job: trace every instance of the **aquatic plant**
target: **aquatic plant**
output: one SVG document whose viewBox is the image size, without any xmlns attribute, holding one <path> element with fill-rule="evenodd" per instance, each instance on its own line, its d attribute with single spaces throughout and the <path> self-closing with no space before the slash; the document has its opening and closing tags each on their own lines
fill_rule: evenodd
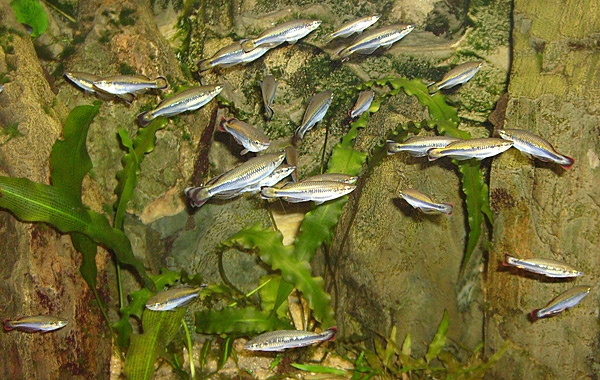
<svg viewBox="0 0 600 380">
<path fill-rule="evenodd" d="M 36 38 L 45 32 L 48 26 L 48 22 L 47 15 L 42 5 L 36 0 L 13 0 L 10 4 L 13 9 L 16 18 L 19 23 L 26 24 L 32 28 L 32 32 L 31 34 L 32 38 Z"/>
</svg>

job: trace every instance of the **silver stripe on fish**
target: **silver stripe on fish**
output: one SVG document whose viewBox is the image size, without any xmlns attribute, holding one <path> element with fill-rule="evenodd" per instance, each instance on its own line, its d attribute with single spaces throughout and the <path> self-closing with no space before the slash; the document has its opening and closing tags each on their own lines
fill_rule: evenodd
<svg viewBox="0 0 600 380">
<path fill-rule="evenodd" d="M 326 173 L 317 175 L 305 178 L 301 182 L 329 181 L 334 182 L 339 182 L 349 184 L 353 184 L 357 181 L 358 177 L 340 173 Z"/>
<path fill-rule="evenodd" d="M 337 332 L 337 327 L 331 327 L 320 334 L 316 334 L 312 332 L 297 330 L 284 330 L 267 332 L 258 336 L 247 342 L 244 346 L 245 350 L 258 351 L 282 351 L 289 348 L 296 348 L 310 345 L 324 341 L 333 340 Z"/>
<path fill-rule="evenodd" d="M 100 77 L 93 74 L 82 72 L 65 72 L 64 75 L 67 79 L 86 92 L 95 93 L 104 99 L 112 99 L 116 96 L 130 103 L 134 100 L 134 95 L 129 93 L 125 94 L 110 94 L 103 91 L 99 89 L 94 87 L 93 83 L 101 79 Z"/>
<path fill-rule="evenodd" d="M 355 118 L 361 116 L 364 112 L 368 111 L 374 98 L 374 92 L 367 90 L 360 93 L 356 103 L 349 113 L 350 118 Z"/>
<path fill-rule="evenodd" d="M 318 204 L 341 197 L 353 191 L 357 187 L 354 185 L 346 184 L 341 182 L 327 181 L 317 181 L 313 182 L 305 182 L 289 183 L 281 188 L 269 187 L 262 188 L 261 193 L 261 197 L 265 199 L 274 198 L 282 198 L 286 201 L 292 203 L 296 203 L 309 201 L 313 201 Z"/>
<path fill-rule="evenodd" d="M 230 67 L 238 64 L 251 62 L 259 58 L 271 49 L 278 45 L 270 44 L 265 44 L 249 52 L 245 52 L 242 48 L 240 42 L 235 42 L 219 50 L 210 58 L 202 60 L 197 63 L 200 72 L 206 71 L 216 66 L 225 67 Z"/>
<path fill-rule="evenodd" d="M 243 41 L 241 44 L 244 51 L 248 52 L 259 46 L 266 44 L 275 44 L 277 45 L 286 42 L 293 44 L 310 33 L 317 28 L 323 22 L 320 20 L 312 20 L 301 19 L 297 20 L 292 20 L 277 25 L 264 31 L 256 38 Z"/>
<path fill-rule="evenodd" d="M 399 143 L 392 140 L 387 140 L 388 155 L 389 155 L 404 151 L 415 157 L 420 157 L 427 156 L 428 150 L 435 148 L 443 148 L 451 143 L 461 140 L 457 138 L 445 136 L 414 136 L 407 139 L 402 143 Z"/>
<path fill-rule="evenodd" d="M 371 54 L 378 48 L 382 46 L 388 48 L 392 47 L 392 44 L 402 39 L 414 29 L 415 25 L 401 24 L 392 24 L 360 35 L 347 47 L 340 50 L 337 55 L 341 57 L 344 62 L 347 58 L 354 53 L 365 54 Z"/>
<path fill-rule="evenodd" d="M 272 104 L 275 96 L 277 87 L 279 83 L 275 80 L 274 76 L 270 75 L 266 75 L 261 83 L 261 89 L 263 101 L 265 107 L 265 111 L 266 119 L 269 120 L 272 118 L 273 114 Z"/>
<path fill-rule="evenodd" d="M 440 203 L 436 202 L 428 195 L 416 190 L 412 189 L 405 189 L 400 192 L 400 194 L 412 207 L 421 209 L 421 211 L 427 214 L 442 213 L 448 215 L 452 215 L 453 205 L 449 203 Z"/>
<path fill-rule="evenodd" d="M 460 64 L 444 75 L 441 81 L 428 85 L 431 95 L 438 91 L 445 88 L 450 88 L 460 84 L 466 83 L 468 81 L 477 73 L 483 64 L 483 62 L 477 61 Z"/>
<path fill-rule="evenodd" d="M 517 129 L 502 129 L 498 131 L 501 138 L 513 142 L 513 146 L 520 151 L 526 156 L 530 158 L 533 156 L 543 161 L 557 163 L 566 169 L 570 169 L 574 163 L 574 159 L 570 157 L 558 153 L 551 144 L 542 138 L 528 131 Z"/>
<path fill-rule="evenodd" d="M 345 23 L 333 32 L 327 35 L 323 39 L 325 43 L 327 43 L 339 37 L 347 37 L 355 33 L 360 33 L 378 21 L 381 16 L 379 15 L 375 15 L 373 16 L 367 16 Z"/>
<path fill-rule="evenodd" d="M 169 86 L 165 77 L 159 77 L 153 80 L 143 75 L 118 75 L 114 76 L 105 77 L 93 82 L 93 87 L 108 93 L 116 95 L 130 93 L 140 94 L 149 90 L 150 89 L 165 89 Z"/>
<path fill-rule="evenodd" d="M 554 278 L 568 278 L 577 277 L 585 274 L 572 266 L 563 262 L 551 259 L 535 258 L 519 259 L 506 253 L 505 254 L 505 258 L 504 265 L 508 266 L 512 266 L 535 273 Z"/>
<path fill-rule="evenodd" d="M 313 128 L 315 124 L 316 124 L 322 120 L 331 104 L 333 97 L 333 93 L 330 91 L 324 91 L 314 95 L 310 100 L 304 115 L 302 123 L 296 130 L 296 136 L 301 140 L 302 140 L 306 132 Z"/>
<path fill-rule="evenodd" d="M 4 330 L 9 331 L 15 329 L 31 332 L 46 332 L 56 330 L 66 326 L 67 321 L 53 316 L 40 315 L 38 316 L 29 316 L 20 318 L 15 320 L 5 319 L 4 322 Z"/>
<path fill-rule="evenodd" d="M 428 151 L 429 160 L 432 161 L 447 156 L 459 160 L 464 160 L 472 158 L 480 160 L 497 155 L 509 149 L 513 146 L 514 142 L 496 138 L 481 138 L 477 139 L 460 140 L 452 143 L 443 148 L 435 148 Z"/>
<path fill-rule="evenodd" d="M 174 94 L 164 99 L 152 110 L 140 113 L 137 118 L 140 125 L 146 125 L 154 119 L 158 117 L 169 117 L 183 112 L 196 110 L 207 104 L 223 90 L 224 85 L 208 85 L 204 86 L 195 86 L 180 92 Z"/>
<path fill-rule="evenodd" d="M 157 293 L 146 302 L 145 307 L 154 311 L 165 311 L 172 310 L 178 307 L 183 306 L 199 295 L 200 291 L 208 285 L 203 285 L 199 287 L 191 287 L 187 286 L 183 287 L 173 288 Z"/>
<path fill-rule="evenodd" d="M 568 308 L 574 307 L 589 294 L 592 286 L 586 285 L 581 285 L 570 289 L 556 297 L 551 301 L 549 302 L 547 306 L 541 309 L 536 309 L 531 312 L 531 316 L 533 320 L 554 315 L 563 311 Z"/>
<path fill-rule="evenodd" d="M 267 149 L 270 144 L 270 140 L 261 130 L 235 118 L 226 119 L 223 117 L 221 122 L 219 125 L 219 131 L 231 134 L 237 143 L 246 148 L 241 151 L 241 156 L 249 152 L 258 152 Z"/>
</svg>

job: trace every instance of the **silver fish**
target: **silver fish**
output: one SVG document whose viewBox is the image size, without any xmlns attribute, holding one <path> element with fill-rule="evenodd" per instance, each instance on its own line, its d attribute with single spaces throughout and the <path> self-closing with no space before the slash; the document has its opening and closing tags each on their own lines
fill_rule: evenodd
<svg viewBox="0 0 600 380">
<path fill-rule="evenodd" d="M 421 211 L 427 214 L 440 213 L 451 215 L 453 209 L 453 205 L 449 203 L 438 203 L 433 200 L 430 196 L 419 191 L 412 189 L 405 189 L 400 192 L 400 194 L 412 207 L 421 209 Z"/>
<path fill-rule="evenodd" d="M 337 332 L 337 327 L 331 327 L 320 334 L 316 334 L 312 332 L 297 330 L 284 330 L 268 332 L 260 335 L 247 342 L 244 346 L 245 349 L 253 351 L 282 351 L 289 348 L 294 348 L 308 346 L 323 341 L 333 340 Z"/>
<path fill-rule="evenodd" d="M 302 182 L 328 181 L 335 182 L 339 182 L 347 184 L 353 184 L 357 181 L 358 177 L 340 173 L 325 173 L 323 174 L 317 175 L 306 178 L 301 181 Z"/>
<path fill-rule="evenodd" d="M 446 74 L 445 74 L 440 82 L 434 83 L 429 85 L 429 90 L 432 94 L 442 89 L 446 88 L 450 88 L 456 86 L 456 85 L 465 83 L 471 79 L 479 70 L 483 64 L 483 62 L 476 61 L 474 62 L 469 62 L 458 65 Z"/>
<path fill-rule="evenodd" d="M 504 265 L 508 266 L 512 266 L 549 277 L 556 278 L 568 278 L 577 277 L 585 274 L 572 266 L 560 261 L 550 259 L 538 258 L 519 259 L 510 255 L 505 252 L 505 258 Z"/>
<path fill-rule="evenodd" d="M 190 198 L 190 202 L 193 207 L 199 207 L 214 195 L 230 192 L 237 192 L 241 189 L 259 182 L 268 176 L 282 163 L 285 158 L 285 153 L 272 153 L 256 157 L 251 159 L 231 170 L 220 175 L 217 179 L 209 181 L 205 186 L 186 188 L 184 191 L 187 197 Z"/>
<path fill-rule="evenodd" d="M 200 291 L 208 285 L 203 285 L 197 288 L 188 286 L 184 287 L 173 288 L 157 293 L 146 302 L 145 307 L 154 311 L 166 311 L 175 309 L 177 307 L 183 306 L 194 298 L 198 296 Z"/>
<path fill-rule="evenodd" d="M 93 83 L 101 79 L 100 77 L 93 74 L 82 72 L 65 72 L 64 76 L 77 86 L 82 89 L 86 92 L 98 94 L 101 97 L 108 99 L 112 98 L 116 96 L 123 99 L 128 102 L 132 102 L 134 99 L 134 95 L 129 93 L 125 94 L 120 94 L 116 95 L 107 93 L 99 89 L 94 87 Z"/>
<path fill-rule="evenodd" d="M 274 170 L 270 175 L 258 183 L 244 188 L 235 193 L 231 193 L 223 195 L 219 194 L 215 195 L 215 198 L 224 199 L 228 199 L 243 193 L 250 193 L 255 194 L 260 192 L 262 187 L 274 186 L 275 185 L 295 171 L 296 167 L 290 165 L 282 164 Z"/>
<path fill-rule="evenodd" d="M 364 112 L 368 111 L 374 98 L 374 92 L 366 90 L 360 93 L 356 103 L 353 108 L 349 111 L 349 115 L 351 119 L 358 117 L 364 113 Z"/>
<path fill-rule="evenodd" d="M 347 47 L 340 50 L 337 55 L 341 57 L 344 62 L 347 58 L 354 53 L 365 54 L 371 54 L 378 48 L 381 46 L 388 48 L 411 32 L 415 27 L 414 25 L 402 24 L 392 24 L 360 35 Z"/>
<path fill-rule="evenodd" d="M 249 152 L 258 152 L 267 149 L 270 144 L 269 138 L 260 130 L 247 123 L 246 123 L 235 118 L 226 119 L 223 117 L 219 127 L 219 131 L 230 133 L 234 138 L 236 142 L 245 147 L 241 152 L 241 156 Z"/>
<path fill-rule="evenodd" d="M 242 63 L 249 63 L 259 58 L 276 45 L 268 44 L 263 45 L 249 52 L 245 52 L 242 48 L 240 42 L 235 42 L 217 51 L 212 57 L 198 62 L 197 65 L 200 71 L 201 72 L 206 71 L 216 66 L 229 67 Z"/>
<path fill-rule="evenodd" d="M 443 148 L 435 148 L 428 151 L 429 160 L 432 161 L 447 156 L 459 160 L 464 160 L 472 158 L 480 160 L 497 155 L 509 149 L 513 146 L 513 142 L 496 138 L 481 138 L 477 139 L 460 140 L 449 144 Z"/>
<path fill-rule="evenodd" d="M 275 79 L 272 75 L 266 75 L 261 83 L 261 90 L 264 104 L 265 108 L 265 112 L 267 120 L 271 119 L 273 115 L 273 109 L 271 108 L 276 92 L 277 87 L 279 83 Z"/>
<path fill-rule="evenodd" d="M 568 308 L 574 307 L 589 294 L 592 286 L 586 285 L 582 285 L 570 289 L 556 297 L 551 301 L 549 302 L 547 306 L 541 309 L 536 309 L 531 312 L 531 316 L 534 320 L 545 317 L 551 316 L 561 312 Z"/>
<path fill-rule="evenodd" d="M 404 151 L 415 157 L 420 157 L 427 156 L 427 152 L 431 149 L 436 148 L 443 148 L 451 143 L 461 140 L 457 138 L 445 136 L 414 136 L 407 139 L 402 143 L 400 143 L 390 140 L 387 141 L 388 155 L 394 154 L 399 152 Z"/>
<path fill-rule="evenodd" d="M 326 44 L 327 43 L 338 37 L 347 37 L 355 33 L 360 33 L 375 23 L 382 16 L 378 15 L 368 16 L 362 17 L 352 21 L 345 23 L 333 32 L 327 35 L 323 39 Z"/>
<path fill-rule="evenodd" d="M 514 143 L 514 147 L 530 158 L 533 156 L 543 161 L 549 161 L 557 163 L 566 169 L 570 169 L 574 163 L 574 159 L 564 155 L 562 155 L 555 150 L 551 144 L 542 138 L 528 131 L 517 129 L 502 129 L 498 131 L 501 138 L 510 141 Z"/>
<path fill-rule="evenodd" d="M 292 145 L 290 145 L 285 148 L 286 156 L 286 160 L 287 164 L 293 166 L 298 167 L 298 154 L 296 148 Z M 299 180 L 298 170 L 296 169 L 292 174 L 292 178 L 294 182 L 298 182 Z"/>
<path fill-rule="evenodd" d="M 56 330 L 64 327 L 67 323 L 67 321 L 53 316 L 40 315 L 38 316 L 28 316 L 13 320 L 8 319 L 4 320 L 4 327 L 6 331 L 17 329 L 32 332 L 37 332 L 39 331 L 44 332 Z"/>
<path fill-rule="evenodd" d="M 314 20 L 300 19 L 298 20 L 292 20 L 277 25 L 264 31 L 256 38 L 243 41 L 241 44 L 244 51 L 248 52 L 259 46 L 266 44 L 274 44 L 278 45 L 285 42 L 292 44 L 296 43 L 300 39 L 304 37 L 314 30 L 319 27 L 322 22 L 321 20 Z"/>
<path fill-rule="evenodd" d="M 296 136 L 301 140 L 302 140 L 306 132 L 313 128 L 315 124 L 316 124 L 322 120 L 331 104 L 333 97 L 333 93 L 330 91 L 324 91 L 314 95 L 310 101 L 305 112 L 302 123 L 296 130 Z"/>
<path fill-rule="evenodd" d="M 224 85 L 207 85 L 205 86 L 196 86 L 174 94 L 166 98 L 159 103 L 155 109 L 140 113 L 137 118 L 140 125 L 146 125 L 154 119 L 158 117 L 169 117 L 186 111 L 190 111 L 198 109 L 207 104 L 223 90 Z"/>
<path fill-rule="evenodd" d="M 105 77 L 93 82 L 94 88 L 99 89 L 107 93 L 115 95 L 130 93 L 140 94 L 152 89 L 165 89 L 169 86 L 165 77 L 159 77 L 153 80 L 143 75 L 119 75 L 113 76 Z"/>
<path fill-rule="evenodd" d="M 261 197 L 265 199 L 276 198 L 282 198 L 288 202 L 292 203 L 296 203 L 309 201 L 313 201 L 318 204 L 341 197 L 353 191 L 357 187 L 354 185 L 346 184 L 341 182 L 327 181 L 317 181 L 313 182 L 308 182 L 288 183 L 281 188 L 269 187 L 263 187 L 261 191 Z"/>
</svg>

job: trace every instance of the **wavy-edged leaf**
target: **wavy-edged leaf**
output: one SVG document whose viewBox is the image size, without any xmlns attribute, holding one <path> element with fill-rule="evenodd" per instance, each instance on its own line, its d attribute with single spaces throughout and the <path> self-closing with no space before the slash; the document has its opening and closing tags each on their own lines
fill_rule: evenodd
<svg viewBox="0 0 600 380">
<path fill-rule="evenodd" d="M 186 312 L 186 308 L 176 308 L 175 310 L 167 311 L 154 311 L 147 309 L 143 310 L 142 322 L 144 334 L 136 334 L 131 337 L 131 343 L 128 350 L 124 367 L 124 371 L 128 380 L 147 380 L 151 378 L 154 372 L 154 365 L 158 356 L 173 339 L 179 330 L 182 318 Z"/>
<path fill-rule="evenodd" d="M 36 38 L 45 32 L 48 26 L 48 22 L 47 15 L 42 5 L 36 0 L 13 0 L 10 4 L 13 9 L 16 18 L 18 22 L 30 26 L 33 30 L 31 34 L 32 38 Z"/>
<path fill-rule="evenodd" d="M 469 231 L 465 253 L 461 265 L 461 274 L 465 269 L 480 239 L 482 233 L 483 215 L 483 211 L 486 207 L 484 193 L 487 193 L 487 185 L 483 182 L 483 178 L 480 167 L 480 161 L 468 160 L 457 165 L 458 169 L 461 174 L 462 189 L 465 196 L 465 201 L 467 209 L 467 214 L 469 227 Z M 489 203 L 487 207 L 489 210 Z"/>
<path fill-rule="evenodd" d="M 338 376 L 347 376 L 348 372 L 344 370 L 318 365 L 311 365 L 295 363 L 291 363 L 290 365 L 295 368 L 304 371 L 318 373 L 328 374 Z"/>
<path fill-rule="evenodd" d="M 432 341 L 429 345 L 428 350 L 425 356 L 425 359 L 427 363 L 436 358 L 439 354 L 444 346 L 445 346 L 448 327 L 449 320 L 449 316 L 447 310 L 445 310 L 443 318 L 434 337 Z"/>
<path fill-rule="evenodd" d="M 258 249 L 261 260 L 276 270 L 280 270 L 284 280 L 292 284 L 301 291 L 309 306 L 313 310 L 315 319 L 327 328 L 335 325 L 334 314 L 331 304 L 331 297 L 324 289 L 324 280 L 320 277 L 312 277 L 310 264 L 306 261 L 299 261 L 295 255 L 292 247 L 283 245 L 280 231 L 267 230 L 257 224 L 235 234 L 222 244 L 228 247 L 238 246 L 247 249 Z"/>
<path fill-rule="evenodd" d="M 199 333 L 213 334 L 230 333 L 260 333 L 266 331 L 289 329 L 293 329 L 289 322 L 278 318 L 268 311 L 261 311 L 253 307 L 248 307 L 241 309 L 227 307 L 221 310 L 204 310 L 196 313 L 196 331 Z"/>
</svg>

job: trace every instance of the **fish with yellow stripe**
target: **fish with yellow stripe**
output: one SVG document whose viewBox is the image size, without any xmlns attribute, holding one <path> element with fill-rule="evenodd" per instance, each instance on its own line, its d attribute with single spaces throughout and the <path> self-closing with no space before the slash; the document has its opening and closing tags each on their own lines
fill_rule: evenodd
<svg viewBox="0 0 600 380">
<path fill-rule="evenodd" d="M 453 205 L 449 203 L 440 203 L 436 202 L 428 195 L 417 190 L 413 189 L 405 189 L 400 192 L 400 194 L 411 206 L 415 208 L 419 208 L 422 212 L 427 214 L 442 213 L 448 215 L 452 215 Z"/>
<path fill-rule="evenodd" d="M 270 141 L 263 131 L 247 123 L 234 118 L 226 119 L 223 117 L 219 127 L 219 131 L 228 133 L 232 135 L 236 142 L 244 147 L 240 154 L 243 155 L 249 152 L 257 152 L 265 150 L 269 147 Z"/>
<path fill-rule="evenodd" d="M 443 76 L 442 80 L 436 83 L 429 84 L 429 91 L 432 95 L 442 89 L 451 88 L 457 85 L 466 83 L 468 81 L 479 71 L 483 64 L 483 62 L 477 61 L 472 62 L 467 62 L 459 65 L 455 67 Z"/>
<path fill-rule="evenodd" d="M 286 349 L 302 347 L 325 341 L 333 340 L 337 332 L 337 327 L 332 327 L 319 334 L 312 332 L 300 330 L 283 330 L 266 332 L 258 336 L 247 342 L 244 346 L 245 350 L 256 351 L 282 351 Z"/>
<path fill-rule="evenodd" d="M 558 153 L 551 144 L 542 138 L 528 131 L 519 129 L 502 129 L 498 131 L 501 138 L 513 142 L 513 146 L 520 151 L 526 156 L 530 158 L 535 157 L 542 161 L 557 163 L 565 169 L 570 169 L 574 163 L 574 159 L 570 157 Z"/>
<path fill-rule="evenodd" d="M 509 149 L 513 146 L 513 142 L 497 138 L 480 138 L 476 139 L 460 140 L 449 144 L 443 148 L 436 148 L 428 150 L 427 153 L 430 161 L 438 159 L 442 157 L 450 157 L 459 160 L 464 160 L 473 158 L 480 160 L 497 155 Z"/>
<path fill-rule="evenodd" d="M 57 317 L 46 315 L 39 315 L 35 316 L 28 316 L 19 318 L 15 320 L 7 319 L 4 320 L 4 330 L 9 331 L 15 329 L 30 332 L 46 332 L 59 329 L 67 325 L 67 321 Z"/>
<path fill-rule="evenodd" d="M 591 286 L 587 285 L 581 285 L 570 289 L 554 298 L 544 308 L 533 310 L 531 314 L 532 319 L 535 320 L 557 314 L 580 303 L 591 291 Z"/>
<path fill-rule="evenodd" d="M 400 143 L 391 140 L 387 140 L 387 151 L 389 155 L 404 151 L 414 157 L 420 157 L 427 156 L 427 152 L 431 149 L 438 148 L 443 148 L 456 141 L 460 141 L 460 139 L 447 136 L 413 136 Z"/>
</svg>

